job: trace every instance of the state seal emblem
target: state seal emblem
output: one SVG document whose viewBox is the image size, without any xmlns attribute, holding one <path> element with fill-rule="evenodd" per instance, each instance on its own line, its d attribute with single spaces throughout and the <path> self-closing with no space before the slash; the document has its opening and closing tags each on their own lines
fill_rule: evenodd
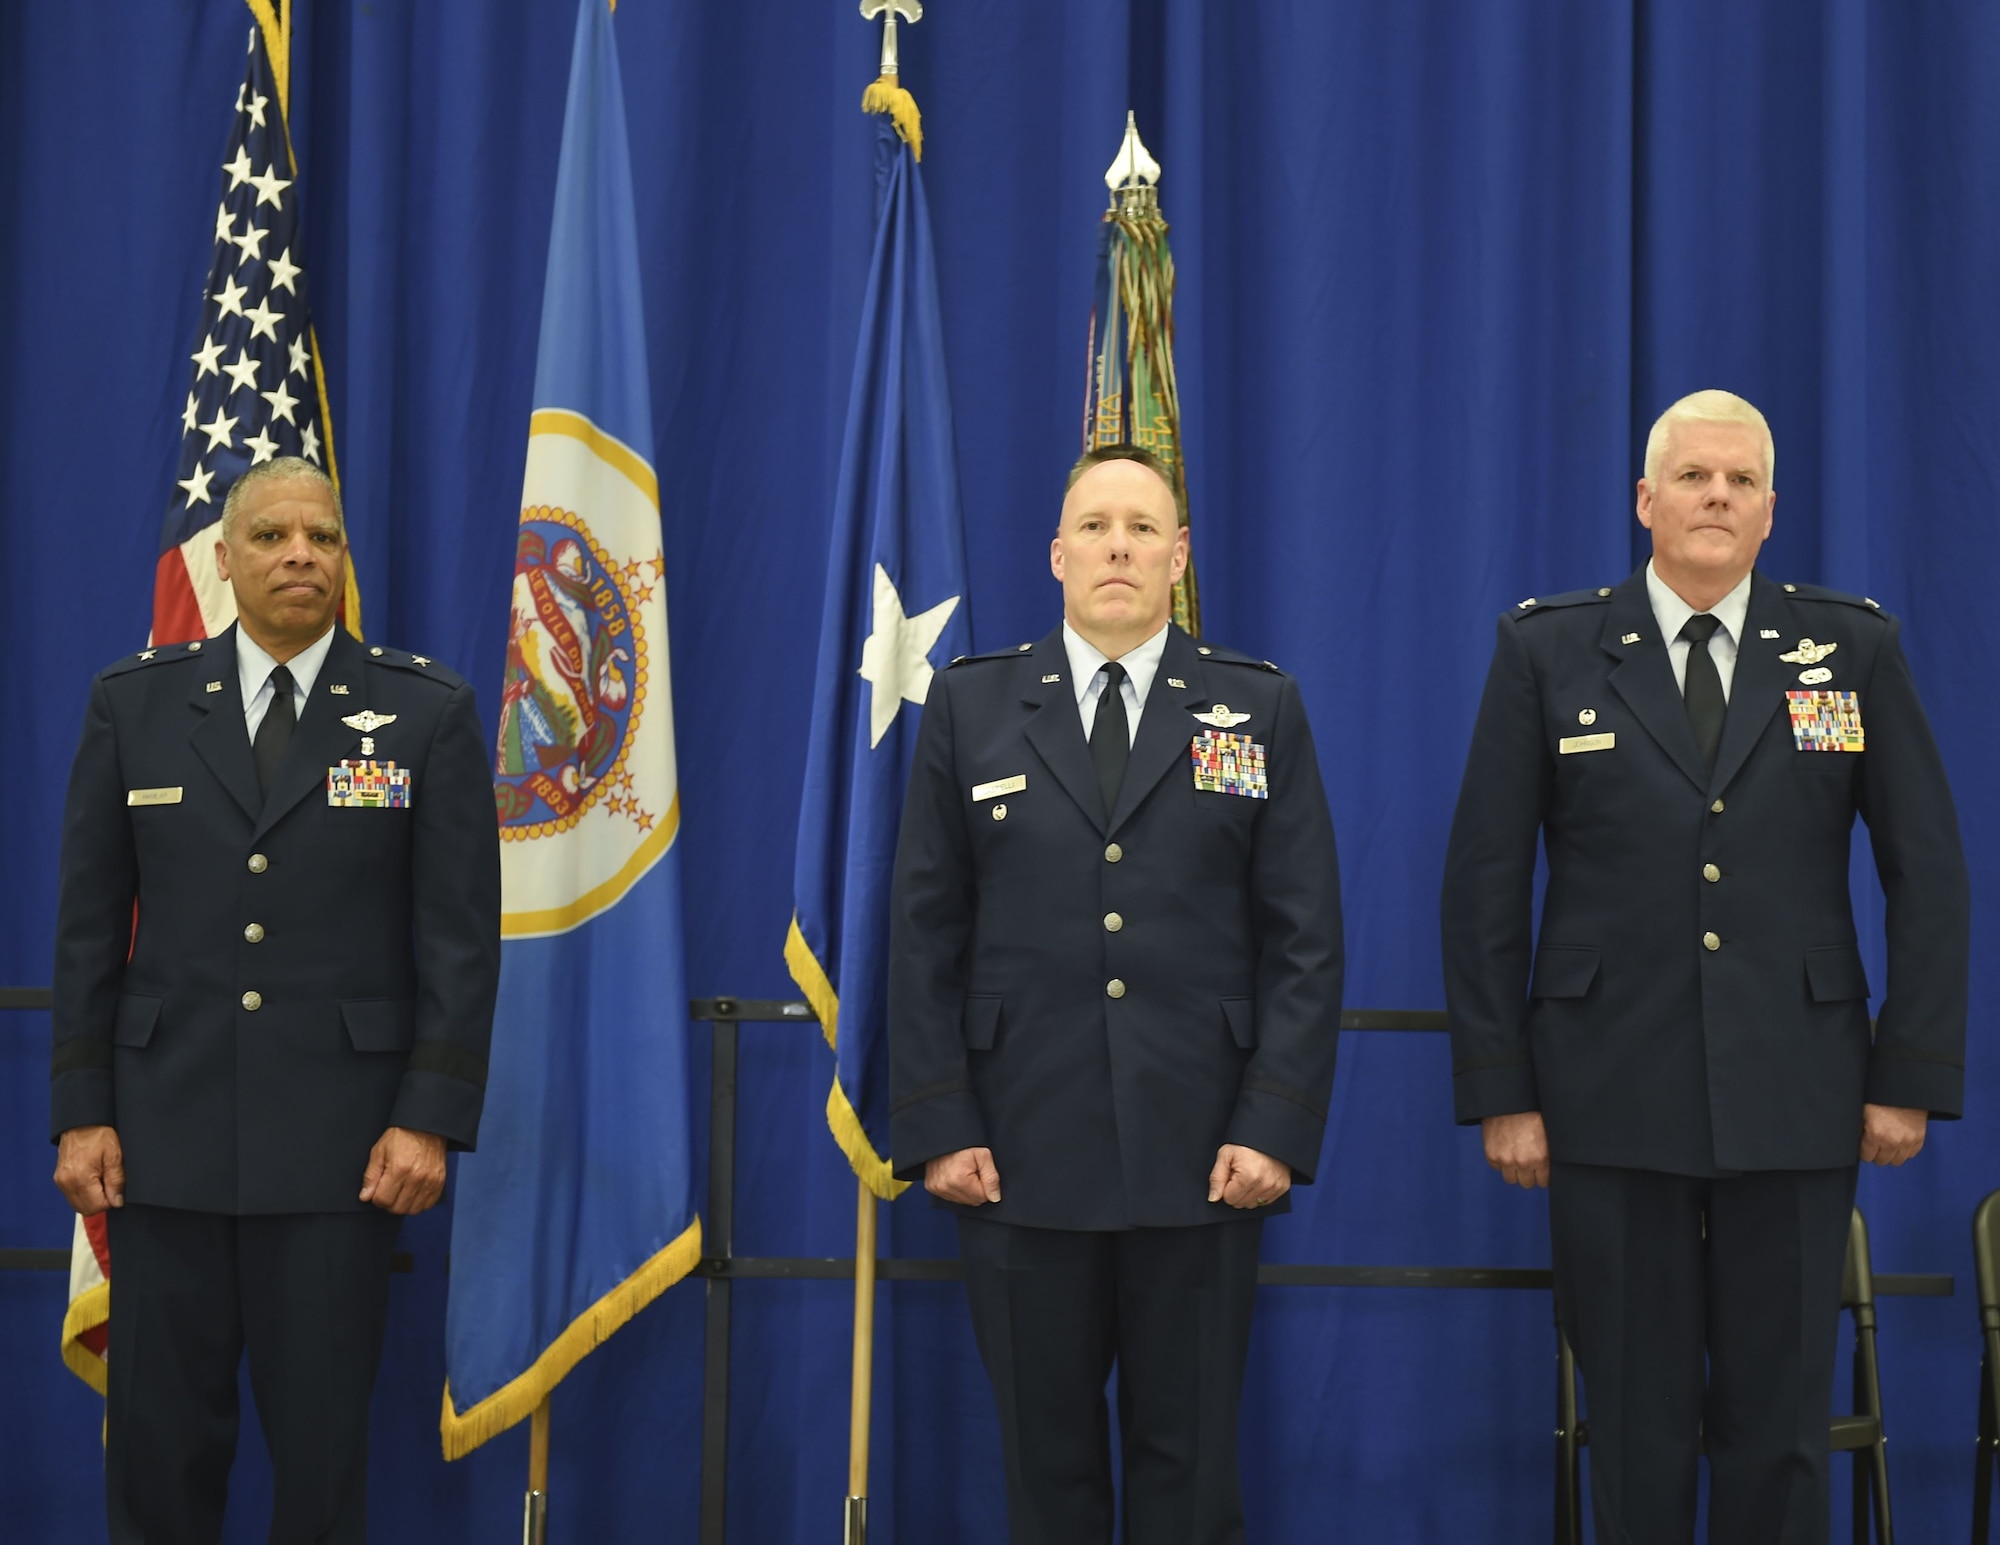
<svg viewBox="0 0 2000 1545">
<path fill-rule="evenodd" d="M 632 797 L 624 767 L 630 730 L 646 691 L 646 637 L 639 609 L 658 582 L 658 562 L 614 565 L 576 514 L 544 505 L 524 511 L 519 533 L 496 761 L 496 799 L 503 835 L 512 841 L 570 829 L 598 800 L 612 799 L 615 810 L 647 828 L 657 816 Z"/>
<path fill-rule="evenodd" d="M 671 846 L 679 818 L 667 649 L 666 593 L 656 481 L 646 461 L 579 414 L 542 408 L 533 417 L 517 540 L 494 770 L 496 808 L 502 839 L 502 933 L 508 939 L 545 936 L 574 928 L 614 906 Z"/>
</svg>

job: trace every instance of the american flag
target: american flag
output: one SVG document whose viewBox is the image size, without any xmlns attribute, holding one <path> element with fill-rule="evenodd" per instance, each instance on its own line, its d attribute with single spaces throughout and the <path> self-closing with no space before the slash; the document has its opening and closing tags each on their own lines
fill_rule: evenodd
<svg viewBox="0 0 2000 1545">
<path fill-rule="evenodd" d="M 151 643 L 170 643 L 214 636 L 235 620 L 233 593 L 217 573 L 213 552 L 227 490 L 249 466 L 283 455 L 302 456 L 332 473 L 332 453 L 325 434 L 323 383 L 307 306 L 293 155 L 268 47 L 274 36 L 254 26 L 223 159 L 213 244 L 182 418 L 183 434 L 175 483 L 163 519 L 155 580 Z M 111 1266 L 104 1215 L 75 1222 L 70 1297 L 61 1337 L 64 1363 L 100 1393 L 105 1392 Z M 341 617 L 358 634 L 359 602 L 350 561 Z"/>
<path fill-rule="evenodd" d="M 163 519 L 155 584 L 151 643 L 177 642 L 216 635 L 235 619 L 233 594 L 216 573 L 213 551 L 227 489 L 248 467 L 278 456 L 301 456 L 327 469 L 331 458 L 323 421 L 321 381 L 307 303 L 293 157 L 263 32 L 251 28 L 246 76 L 238 92 L 225 152 L 212 250 L 182 416 L 183 435 L 176 476 Z M 343 615 L 351 627 L 357 621 L 351 572 Z"/>
</svg>

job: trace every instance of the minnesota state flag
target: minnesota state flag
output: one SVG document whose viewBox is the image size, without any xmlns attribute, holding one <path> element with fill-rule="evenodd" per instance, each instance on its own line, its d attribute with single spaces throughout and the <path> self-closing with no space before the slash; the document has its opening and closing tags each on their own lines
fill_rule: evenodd
<svg viewBox="0 0 2000 1545">
<path fill-rule="evenodd" d="M 835 1052 L 835 1075 L 827 1105 L 828 1125 L 858 1175 L 877 1195 L 891 1199 L 907 1187 L 893 1179 L 889 1161 L 886 993 L 890 882 L 903 800 L 919 722 L 934 667 L 970 650 L 962 519 L 930 226 L 918 161 L 922 133 L 908 92 L 877 82 L 863 104 L 882 113 L 875 150 L 876 224 L 836 492 L 795 873 L 795 913 L 784 950 L 788 966 Z"/>
<path fill-rule="evenodd" d="M 694 1204 L 680 878 L 675 842 L 680 820 L 672 714 L 664 569 L 627 134 L 614 34 L 606 0 L 580 0 L 560 158 L 516 554 L 496 763 L 496 797 L 502 829 L 503 965 L 480 1149 L 460 1160 L 452 1235 L 442 1435 L 447 1458 L 458 1458 L 526 1416 L 579 1360 L 697 1263 L 701 1231 Z"/>
</svg>

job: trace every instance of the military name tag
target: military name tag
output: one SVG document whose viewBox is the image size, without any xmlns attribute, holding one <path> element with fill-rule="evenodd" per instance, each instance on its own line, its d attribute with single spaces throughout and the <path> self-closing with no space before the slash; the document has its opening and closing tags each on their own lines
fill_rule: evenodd
<svg viewBox="0 0 2000 1545">
<path fill-rule="evenodd" d="M 1565 755 L 1614 749 L 1616 742 L 1615 731 L 1589 735 L 1560 738 L 1559 743 L 1559 754 Z"/>
<path fill-rule="evenodd" d="M 183 798 L 183 786 L 128 790 L 127 807 L 136 807 L 180 804 Z"/>
<path fill-rule="evenodd" d="M 1796 747 L 1802 751 L 1859 752 L 1865 750 L 1865 738 L 1856 691 L 1787 691 L 1786 696 Z"/>
<path fill-rule="evenodd" d="M 380 762 L 369 760 L 344 760 L 329 769 L 327 780 L 328 803 L 332 808 L 408 809 L 412 801 L 412 783 L 410 770 L 396 767 L 393 761 Z"/>
<path fill-rule="evenodd" d="M 1246 736 L 1211 730 L 1196 734 L 1190 743 L 1196 791 L 1229 794 L 1256 799 L 1269 799 L 1265 746 Z"/>
<path fill-rule="evenodd" d="M 1015 775 L 1010 777 L 975 785 L 972 790 L 972 801 L 979 802 L 1025 790 L 1027 783 L 1025 775 Z"/>
</svg>

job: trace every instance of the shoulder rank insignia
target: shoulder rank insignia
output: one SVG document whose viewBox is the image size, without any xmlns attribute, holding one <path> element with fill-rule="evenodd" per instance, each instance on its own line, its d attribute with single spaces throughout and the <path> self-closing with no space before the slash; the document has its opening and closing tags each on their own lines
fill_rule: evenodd
<svg viewBox="0 0 2000 1545">
<path fill-rule="evenodd" d="M 1795 650 L 1784 652 L 1779 657 L 1782 662 L 1809 666 L 1816 665 L 1837 650 L 1838 643 L 1819 644 L 1809 638 L 1802 638 Z"/>
<path fill-rule="evenodd" d="M 1206 712 L 1190 712 L 1196 720 L 1217 729 L 1228 729 L 1247 721 L 1252 716 L 1246 712 L 1232 712 L 1226 704 L 1216 703 Z"/>
</svg>

